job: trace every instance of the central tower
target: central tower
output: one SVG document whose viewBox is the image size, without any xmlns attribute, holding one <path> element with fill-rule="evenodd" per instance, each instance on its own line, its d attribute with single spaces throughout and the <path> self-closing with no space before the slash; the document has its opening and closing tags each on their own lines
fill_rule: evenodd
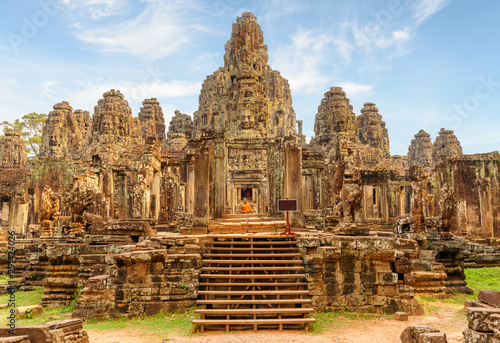
<svg viewBox="0 0 500 343">
<path fill-rule="evenodd" d="M 240 213 L 244 204 L 251 205 L 251 213 L 261 215 L 281 215 L 277 210 L 277 200 L 285 197 L 301 199 L 293 191 L 300 193 L 301 169 L 301 151 L 297 144 L 296 120 L 288 81 L 268 65 L 267 47 L 264 43 L 263 32 L 254 15 L 248 12 L 241 15 L 233 25 L 231 36 L 225 45 L 224 66 L 207 77 L 203 84 L 199 98 L 199 108 L 194 114 L 194 134 L 192 138 L 201 140 L 199 153 L 193 156 L 195 160 L 201 156 L 208 156 L 208 174 L 199 175 L 199 180 L 209 179 L 207 197 L 204 191 L 204 185 L 197 182 L 195 173 L 195 193 L 204 196 L 195 196 L 195 223 L 200 224 L 206 223 L 207 219 L 196 220 L 196 213 L 206 215 L 207 208 L 214 219 Z M 209 201 L 209 206 L 204 205 L 205 200 Z M 294 182 L 296 187 L 287 187 Z"/>
</svg>

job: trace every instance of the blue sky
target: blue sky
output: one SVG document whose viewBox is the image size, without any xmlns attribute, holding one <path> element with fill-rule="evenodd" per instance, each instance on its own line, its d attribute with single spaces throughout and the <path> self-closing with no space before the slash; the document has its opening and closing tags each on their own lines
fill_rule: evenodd
<svg viewBox="0 0 500 343">
<path fill-rule="evenodd" d="M 253 1 L 231 0 L 181 1 L 157 0 L 2 0 L 0 4 L 0 121 L 11 121 L 30 112 L 48 113 L 56 102 L 67 100 L 74 109 L 83 109 L 91 112 L 103 93 L 112 88 L 122 90 L 136 117 L 144 98 L 158 97 L 168 123 L 175 109 L 191 114 L 197 109 L 199 92 L 204 78 L 223 65 L 224 46 L 230 35 L 232 23 L 245 11 L 254 12 L 264 32 L 264 39 L 269 48 L 269 64 L 289 80 L 297 119 L 304 121 L 304 132 L 309 138 L 313 133 L 314 117 L 324 93 L 332 86 L 342 86 L 346 92 L 358 116 L 364 102 L 375 102 L 389 130 L 391 154 L 406 154 L 413 135 L 423 128 L 434 138 L 441 127 L 454 130 L 466 154 L 500 150 L 500 2 L 496 0 L 471 1 L 467 0 L 313 1 Z"/>
</svg>

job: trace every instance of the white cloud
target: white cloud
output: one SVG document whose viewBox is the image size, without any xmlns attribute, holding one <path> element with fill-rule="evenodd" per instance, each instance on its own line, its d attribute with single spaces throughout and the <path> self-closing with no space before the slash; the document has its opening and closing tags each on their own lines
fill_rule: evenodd
<svg viewBox="0 0 500 343">
<path fill-rule="evenodd" d="M 40 84 L 40 88 L 41 90 L 39 96 L 43 98 L 47 98 L 53 100 L 57 100 L 57 93 L 54 89 L 53 91 L 53 86 L 55 86 L 59 84 L 59 82 L 57 81 L 45 81 Z"/>
<path fill-rule="evenodd" d="M 280 71 L 285 78 L 289 80 L 290 85 L 293 91 L 304 91 L 308 93 L 316 92 L 324 88 L 328 79 L 322 74 L 321 65 L 325 58 L 324 53 L 331 40 L 327 35 L 317 35 L 310 31 L 299 29 L 297 33 L 291 37 L 292 41 L 292 45 L 278 47 L 277 51 L 270 54 L 273 59 L 271 63 L 272 67 Z"/>
<path fill-rule="evenodd" d="M 428 19 L 434 14 L 443 9 L 452 0 L 421 0 L 416 3 L 414 12 L 413 16 L 416 21 L 417 26 L 424 22 Z"/>
<path fill-rule="evenodd" d="M 201 88 L 201 84 L 197 82 L 180 81 L 175 80 L 168 82 L 161 82 L 157 81 L 138 83 L 125 81 L 119 82 L 106 81 L 104 82 L 88 82 L 80 83 L 80 90 L 66 93 L 67 99 L 73 107 L 88 110 L 92 113 L 94 107 L 102 97 L 104 92 L 114 89 L 119 90 L 123 94 L 125 99 L 134 110 L 134 115 L 136 115 L 144 99 L 149 98 L 177 98 L 186 96 L 190 96 L 198 94 Z"/>
<path fill-rule="evenodd" d="M 120 15 L 126 12 L 130 7 L 128 4 L 128 0 L 59 0 L 61 4 L 66 6 L 69 10 L 76 11 L 79 17 L 90 17 L 91 19 L 98 20 L 102 18 L 111 16 Z"/>
<path fill-rule="evenodd" d="M 406 27 L 402 30 L 397 30 L 392 32 L 394 41 L 397 42 L 402 42 L 407 41 L 413 38 L 413 35 L 408 27 Z"/>
<path fill-rule="evenodd" d="M 176 1 L 145 0 L 145 9 L 137 17 L 116 24 L 112 24 L 96 29 L 83 29 L 77 34 L 78 38 L 85 42 L 98 46 L 101 51 L 109 53 L 122 53 L 134 55 L 145 55 L 155 59 L 174 54 L 183 48 L 193 37 L 196 33 L 209 31 L 209 29 L 199 23 L 201 22 L 200 15 L 203 10 L 202 5 L 187 1 Z"/>
<path fill-rule="evenodd" d="M 357 83 L 347 82 L 342 82 L 337 84 L 345 91 L 348 96 L 357 97 L 365 97 L 371 95 L 374 87 L 373 85 L 365 85 Z"/>
</svg>

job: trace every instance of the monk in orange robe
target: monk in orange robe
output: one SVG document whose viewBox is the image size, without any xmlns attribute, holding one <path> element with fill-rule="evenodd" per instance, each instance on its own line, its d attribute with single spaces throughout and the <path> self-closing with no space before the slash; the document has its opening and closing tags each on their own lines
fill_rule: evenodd
<svg viewBox="0 0 500 343">
<path fill-rule="evenodd" d="M 247 203 L 245 203 L 242 208 L 242 212 L 247 213 L 251 210 L 251 206 Z"/>
</svg>

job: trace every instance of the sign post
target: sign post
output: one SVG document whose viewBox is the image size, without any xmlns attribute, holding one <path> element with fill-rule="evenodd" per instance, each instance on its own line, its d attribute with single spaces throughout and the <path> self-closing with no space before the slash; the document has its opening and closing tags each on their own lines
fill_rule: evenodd
<svg viewBox="0 0 500 343">
<path fill-rule="evenodd" d="M 291 232 L 291 228 L 289 224 L 289 213 L 290 211 L 295 212 L 298 210 L 298 203 L 297 199 L 291 199 L 285 198 L 287 199 L 282 199 L 278 200 L 278 211 L 281 212 L 286 212 L 286 223 L 285 232 L 280 234 L 288 236 L 290 235 L 294 235 L 296 234 Z"/>
</svg>

